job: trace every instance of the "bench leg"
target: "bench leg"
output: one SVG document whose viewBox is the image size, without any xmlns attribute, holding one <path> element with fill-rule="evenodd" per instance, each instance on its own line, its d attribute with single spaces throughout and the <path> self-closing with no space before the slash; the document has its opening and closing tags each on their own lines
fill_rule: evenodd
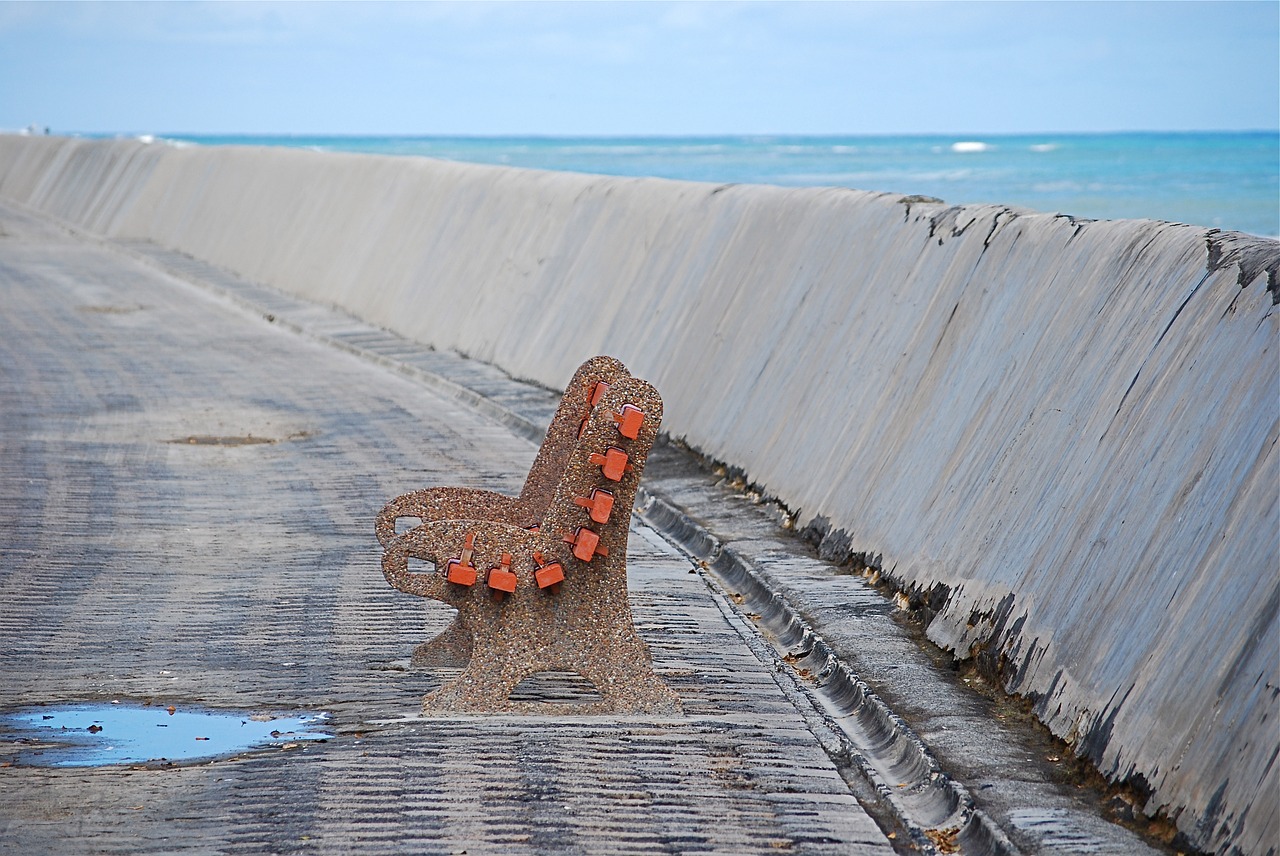
<svg viewBox="0 0 1280 856">
<path fill-rule="evenodd" d="M 464 668 L 471 659 L 474 644 L 472 634 L 460 617 L 455 617 L 451 624 L 443 631 L 433 638 L 418 645 L 411 656 L 411 664 L 416 667 L 431 668 L 437 667 L 452 668 Z"/>
<path fill-rule="evenodd" d="M 455 678 L 446 682 L 439 688 L 424 697 L 423 712 L 492 712 L 501 711 L 511 706 L 508 700 L 512 691 L 527 675 L 510 667 L 509 661 L 499 655 L 477 647 L 463 671 Z"/>
<path fill-rule="evenodd" d="M 601 694 L 604 708 L 619 714 L 664 714 L 677 715 L 681 713 L 681 705 L 678 696 L 654 673 L 647 647 L 639 638 L 621 639 L 611 646 L 606 656 L 598 658 L 579 658 L 578 665 L 581 673 L 597 687 Z"/>
</svg>

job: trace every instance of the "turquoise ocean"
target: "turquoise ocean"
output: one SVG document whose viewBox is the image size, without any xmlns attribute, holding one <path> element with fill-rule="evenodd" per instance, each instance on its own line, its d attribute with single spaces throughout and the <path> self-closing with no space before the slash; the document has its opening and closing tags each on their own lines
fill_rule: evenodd
<svg viewBox="0 0 1280 856">
<path fill-rule="evenodd" d="M 1149 218 L 1280 237 L 1280 132 L 1241 133 L 1151 133 L 930 136 L 526 137 L 161 135 L 161 139 L 177 144 L 290 146 L 317 150 L 432 157 L 459 161 L 620 176 L 646 176 L 720 183 L 757 183 L 787 186 L 835 186 L 938 198 L 952 204 L 995 203 L 1092 219 Z"/>
</svg>

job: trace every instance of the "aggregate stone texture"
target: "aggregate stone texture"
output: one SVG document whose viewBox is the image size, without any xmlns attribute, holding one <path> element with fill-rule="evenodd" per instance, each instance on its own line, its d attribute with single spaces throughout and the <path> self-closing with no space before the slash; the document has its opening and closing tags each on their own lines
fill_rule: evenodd
<svg viewBox="0 0 1280 856">
<path fill-rule="evenodd" d="M 679 699 L 683 715 L 519 715 L 421 712 L 421 698 L 455 675 L 413 664 L 414 649 L 454 621 L 450 608 L 390 591 L 377 569 L 382 552 L 368 522 L 388 498 L 437 483 L 515 495 L 536 448 L 505 425 L 403 373 L 364 361 L 18 211 L 0 204 L 0 667 L 0 709 L 78 701 L 135 701 L 270 713 L 328 711 L 334 737 L 194 765 L 65 769 L 19 766 L 13 744 L 0 736 L 0 853 L 888 853 L 891 843 L 866 814 L 777 671 L 753 652 L 734 613 L 691 569 L 690 561 L 645 526 L 634 524 L 626 555 L 632 624 L 652 656 L 654 672 Z M 543 674 L 519 686 L 512 697 L 538 703 L 583 700 L 595 691 L 566 674 Z"/>
<path fill-rule="evenodd" d="M 382 562 L 385 578 L 397 589 L 446 603 L 458 610 L 458 617 L 441 642 L 450 651 L 471 651 L 461 673 L 425 697 L 424 711 L 549 712 L 561 702 L 511 701 L 510 696 L 521 682 L 542 672 L 567 671 L 587 678 L 601 698 L 572 706 L 575 713 L 680 713 L 679 698 L 654 674 L 649 651 L 634 629 L 628 598 L 626 558 L 629 526 L 639 480 L 661 423 L 662 401 L 656 390 L 612 358 L 601 356 L 585 362 L 572 378 L 519 498 L 446 486 L 399 496 L 381 512 L 374 527 L 385 550 Z M 421 522 L 403 535 L 393 535 L 399 517 L 415 518 Z M 428 563 L 429 571 L 411 573 L 410 557 Z M 415 654 L 425 661 L 431 655 L 420 648 Z M 456 566 L 462 581 L 448 576 Z"/>
</svg>

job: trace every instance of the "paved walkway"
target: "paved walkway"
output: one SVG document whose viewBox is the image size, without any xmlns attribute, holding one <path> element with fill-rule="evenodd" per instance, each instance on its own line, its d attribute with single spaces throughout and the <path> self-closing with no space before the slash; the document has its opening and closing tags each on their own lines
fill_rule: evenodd
<svg viewBox="0 0 1280 856">
<path fill-rule="evenodd" d="M 778 525 L 777 514 L 670 446 L 656 446 L 645 474 L 642 522 L 634 522 L 629 553 L 633 617 L 687 714 L 674 719 L 419 716 L 420 697 L 449 674 L 410 663 L 412 648 L 448 624 L 449 610 L 391 590 L 381 578 L 371 516 L 393 495 L 425 485 L 454 483 L 515 493 L 559 397 L 485 365 L 421 347 L 337 312 L 276 292 L 149 243 L 100 242 L 0 202 L 0 599 L 0 710 L 79 700 L 194 704 L 259 713 L 328 712 L 334 739 L 188 766 L 59 770 L 22 766 L 19 745 L 0 737 L 0 853 L 266 852 L 867 853 L 908 852 L 1141 854 L 1160 850 L 1104 816 L 1102 802 L 1131 809 L 1075 770 L 1062 746 L 995 694 L 975 693 L 867 582 L 823 561 Z M 581 686 L 553 677 L 521 688 L 529 699 L 581 698 Z"/>
<path fill-rule="evenodd" d="M 371 517 L 395 493 L 436 483 L 516 491 L 535 449 L 507 427 L 402 375 L 303 337 L 198 289 L 12 209 L 0 206 L 0 661 L 0 707 L 87 700 L 129 700 L 263 712 L 328 711 L 334 739 L 183 767 L 61 770 L 12 765 L 0 769 L 0 851 L 18 853 L 167 852 L 566 852 L 879 853 L 892 851 L 819 741 L 823 729 L 790 682 L 748 644 L 754 633 L 665 540 L 639 524 L 631 537 L 632 605 L 659 673 L 681 697 L 687 716 L 676 719 L 418 717 L 420 699 L 442 676 L 407 663 L 412 648 L 448 623 L 445 607 L 394 592 L 381 577 Z M 564 692 L 550 681 L 532 694 Z"/>
</svg>

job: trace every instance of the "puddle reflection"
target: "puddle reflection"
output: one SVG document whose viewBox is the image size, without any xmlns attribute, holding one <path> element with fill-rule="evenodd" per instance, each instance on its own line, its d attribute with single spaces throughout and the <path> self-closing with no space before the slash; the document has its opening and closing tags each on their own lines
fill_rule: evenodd
<svg viewBox="0 0 1280 856">
<path fill-rule="evenodd" d="M 154 762 L 187 762 L 229 756 L 257 748 L 286 745 L 298 741 L 323 740 L 333 736 L 322 729 L 329 716 L 325 713 L 288 717 L 211 710 L 192 706 L 109 704 L 73 704 L 30 708 L 0 713 L 0 762 L 22 766 L 87 767 Z"/>
</svg>

